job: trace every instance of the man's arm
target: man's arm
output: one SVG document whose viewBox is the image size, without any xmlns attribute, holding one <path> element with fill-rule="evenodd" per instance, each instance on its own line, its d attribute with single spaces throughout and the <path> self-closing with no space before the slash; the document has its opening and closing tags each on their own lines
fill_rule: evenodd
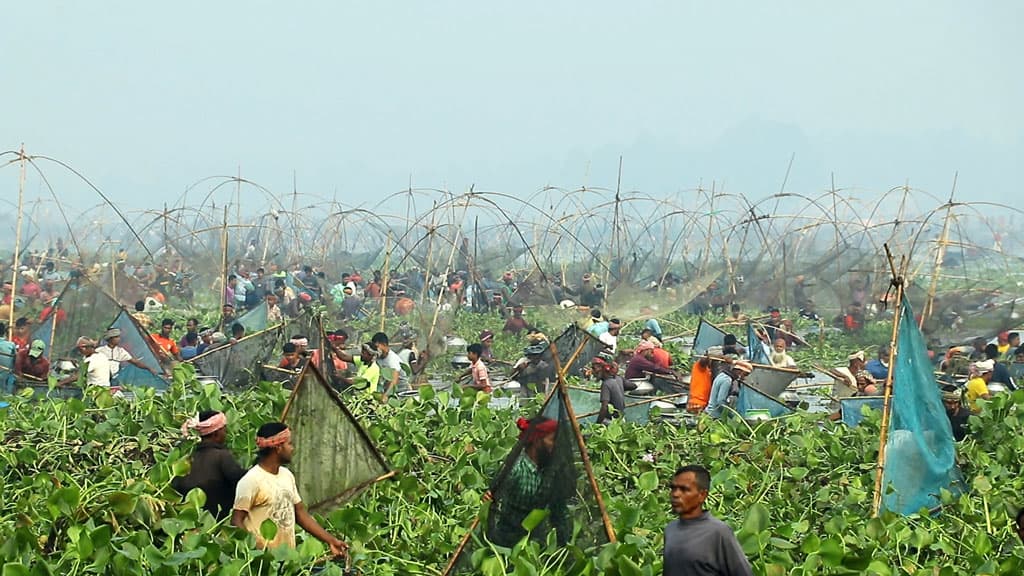
<svg viewBox="0 0 1024 576">
<path fill-rule="evenodd" d="M 305 530 L 312 535 L 329 546 L 333 554 L 337 556 L 343 555 L 347 552 L 348 546 L 345 542 L 328 533 L 308 512 L 302 502 L 295 503 L 295 515 L 297 523 Z"/>
</svg>

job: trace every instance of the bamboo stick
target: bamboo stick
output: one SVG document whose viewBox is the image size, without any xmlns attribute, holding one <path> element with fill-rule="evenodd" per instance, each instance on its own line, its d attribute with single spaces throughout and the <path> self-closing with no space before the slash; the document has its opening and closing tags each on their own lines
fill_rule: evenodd
<svg viewBox="0 0 1024 576">
<path fill-rule="evenodd" d="M 19 173 L 18 203 L 17 210 L 15 242 L 15 248 L 12 262 L 11 297 L 11 302 L 9 311 L 8 326 L 13 329 L 15 322 L 15 313 L 20 257 L 23 215 L 24 197 L 24 189 L 26 178 L 26 157 L 23 143 L 19 151 L 20 168 Z"/>
<path fill-rule="evenodd" d="M 939 242 L 936 248 L 936 253 L 933 272 L 930 283 L 926 301 L 922 309 L 921 317 L 919 323 L 918 328 L 923 329 L 924 324 L 934 311 L 934 302 L 942 266 L 948 241 L 949 223 L 951 218 L 952 202 L 946 204 L 946 216 L 943 221 L 943 227 Z"/>
<path fill-rule="evenodd" d="M 886 460 L 886 447 L 891 416 L 891 403 L 893 376 L 898 345 L 898 338 L 902 315 L 903 295 L 903 279 L 902 275 L 906 269 L 906 261 L 901 258 L 900 271 L 896 270 L 888 244 L 884 245 L 892 276 L 892 280 L 896 288 L 896 310 L 890 342 L 889 367 L 884 387 L 884 402 L 880 428 L 879 451 L 875 482 L 873 502 L 873 513 L 876 518 L 880 512 L 882 497 L 884 471 Z"/>
<path fill-rule="evenodd" d="M 441 576 L 448 576 L 454 568 L 456 563 L 462 554 L 472 535 L 480 523 L 480 515 L 478 514 L 474 519 L 465 535 L 464 535 L 444 570 Z"/>
<path fill-rule="evenodd" d="M 391 231 L 389 230 L 387 235 L 385 251 L 384 268 L 382 275 L 380 314 L 380 332 L 383 332 L 385 328 L 386 317 L 387 287 L 389 283 L 389 276 L 391 249 Z"/>
</svg>

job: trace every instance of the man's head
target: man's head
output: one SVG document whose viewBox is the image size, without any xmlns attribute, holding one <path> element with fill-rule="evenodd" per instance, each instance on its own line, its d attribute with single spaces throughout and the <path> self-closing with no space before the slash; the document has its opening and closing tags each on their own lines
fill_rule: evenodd
<svg viewBox="0 0 1024 576">
<path fill-rule="evenodd" d="M 90 356 L 95 352 L 96 342 L 88 337 L 82 336 L 76 342 L 76 347 L 82 356 L 86 357 Z"/>
<path fill-rule="evenodd" d="M 709 471 L 701 465 L 687 465 L 678 469 L 675 474 L 670 485 L 670 500 L 672 512 L 682 519 L 691 519 L 699 517 L 703 512 L 703 505 L 707 498 L 711 480 Z"/>
<path fill-rule="evenodd" d="M 199 413 L 195 424 L 195 428 L 203 440 L 214 443 L 223 444 L 226 439 L 226 427 L 227 423 L 226 416 L 221 412 L 213 410 L 208 410 Z M 193 423 L 189 421 L 186 426 Z"/>
<path fill-rule="evenodd" d="M 751 363 L 743 360 L 735 362 L 732 366 L 732 373 L 734 378 L 741 381 L 753 371 L 753 367 Z"/>
<path fill-rule="evenodd" d="M 737 315 L 739 314 L 741 309 L 739 304 L 737 303 L 732 303 L 730 306 L 730 311 L 733 315 Z"/>
<path fill-rule="evenodd" d="M 275 459 L 278 464 L 287 464 L 291 462 L 294 449 L 291 439 L 291 432 L 283 422 L 271 422 L 262 425 L 257 432 L 256 444 L 258 449 L 257 459 L 260 463 Z"/>
<path fill-rule="evenodd" d="M 483 346 L 479 343 L 472 343 L 467 348 L 467 355 L 470 361 L 475 363 L 481 357 L 483 350 Z"/>
<path fill-rule="evenodd" d="M 232 338 L 239 339 L 243 338 L 245 334 L 245 327 L 241 324 L 237 322 L 232 324 L 231 329 Z"/>
<path fill-rule="evenodd" d="M 197 318 L 189 318 L 186 323 L 186 328 L 187 332 L 192 333 L 198 332 L 199 322 Z"/>
<path fill-rule="evenodd" d="M 161 335 L 166 338 L 170 336 L 175 324 L 174 320 L 169 318 L 165 318 L 161 323 Z"/>
<path fill-rule="evenodd" d="M 620 319 L 614 318 L 609 321 L 608 333 L 614 336 L 618 336 L 621 328 L 621 324 Z"/>
<path fill-rule="evenodd" d="M 291 337 L 290 341 L 296 348 L 297 353 L 300 355 L 304 354 L 307 348 L 309 343 L 308 338 L 304 335 L 300 334 L 296 334 Z"/>
<path fill-rule="evenodd" d="M 999 345 L 1005 345 L 1009 343 L 1009 332 L 1004 331 L 997 334 L 997 341 Z"/>
<path fill-rule="evenodd" d="M 118 346 L 121 338 L 121 333 L 120 329 L 116 328 L 111 328 L 106 331 L 104 335 L 104 339 L 106 340 L 108 346 L 111 348 Z"/>
<path fill-rule="evenodd" d="M 879 346 L 877 356 L 880 361 L 886 364 L 889 360 L 891 349 L 890 345 L 887 343 Z"/>
<path fill-rule="evenodd" d="M 390 351 L 389 343 L 389 339 L 386 333 L 382 332 L 378 332 L 373 335 L 370 342 L 376 347 L 380 354 L 385 355 Z"/>
<path fill-rule="evenodd" d="M 635 350 L 635 354 L 639 354 L 649 359 L 653 357 L 653 351 L 655 347 L 653 343 L 647 340 L 643 340 L 638 343 Z"/>
<path fill-rule="evenodd" d="M 785 339 L 781 338 L 776 338 L 773 344 L 773 348 L 775 352 L 780 354 L 786 352 L 787 348 L 787 343 Z"/>
<path fill-rule="evenodd" d="M 1010 332 L 1008 336 L 1008 342 L 1012 348 L 1016 348 L 1020 346 L 1021 339 L 1019 332 Z"/>
<path fill-rule="evenodd" d="M 228 285 L 233 288 L 237 286 L 238 282 L 238 277 L 235 275 L 230 275 L 228 279 Z"/>
<path fill-rule="evenodd" d="M 865 364 L 865 355 L 863 351 L 858 351 L 848 356 L 848 367 L 851 372 L 855 373 L 863 369 Z"/>
<path fill-rule="evenodd" d="M 985 358 L 993 360 L 998 359 L 1000 355 L 996 344 L 987 344 L 984 349 Z"/>
<path fill-rule="evenodd" d="M 974 371 L 986 382 L 991 381 L 995 364 L 992 359 L 975 362 L 973 366 Z"/>
<path fill-rule="evenodd" d="M 360 349 L 360 357 L 363 364 L 367 365 L 375 359 L 378 355 L 376 350 L 372 345 L 368 344 L 363 344 Z"/>
<path fill-rule="evenodd" d="M 136 312 L 144 312 L 145 310 L 145 302 L 144 300 L 140 300 L 135 303 L 134 307 Z"/>
<path fill-rule="evenodd" d="M 37 339 L 32 342 L 28 353 L 29 357 L 34 358 L 40 358 L 45 351 L 45 343 L 41 340 Z"/>
<path fill-rule="evenodd" d="M 278 298 L 276 294 L 271 293 L 267 295 L 265 299 L 267 303 L 267 305 L 271 307 L 276 306 L 278 302 Z"/>
<path fill-rule="evenodd" d="M 520 432 L 519 438 L 524 444 L 527 455 L 539 468 L 543 468 L 551 462 L 555 449 L 555 443 L 558 426 L 557 421 L 543 416 L 538 416 L 531 420 L 521 418 L 516 421 Z"/>
<path fill-rule="evenodd" d="M 522 316 L 524 310 L 522 305 L 516 304 L 518 305 L 513 306 L 513 315 L 518 318 Z"/>
<path fill-rule="evenodd" d="M 19 317 L 15 323 L 15 328 L 14 333 L 17 335 L 23 335 L 28 333 L 30 326 L 30 320 L 26 317 Z"/>
<path fill-rule="evenodd" d="M 958 411 L 961 406 L 961 398 L 962 398 L 960 390 L 955 385 L 944 385 L 941 389 L 942 400 L 947 413 L 954 414 Z"/>
<path fill-rule="evenodd" d="M 286 342 L 282 347 L 284 359 L 290 363 L 298 362 L 298 355 L 297 348 L 295 344 L 291 342 Z"/>
</svg>

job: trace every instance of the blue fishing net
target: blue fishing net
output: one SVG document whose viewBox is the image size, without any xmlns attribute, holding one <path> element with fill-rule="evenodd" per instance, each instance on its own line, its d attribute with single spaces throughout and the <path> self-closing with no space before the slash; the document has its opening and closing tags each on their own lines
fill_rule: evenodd
<svg viewBox="0 0 1024 576">
<path fill-rule="evenodd" d="M 262 302 L 239 317 L 234 321 L 244 327 L 247 334 L 261 331 L 268 328 L 268 307 L 266 302 Z"/>
<path fill-rule="evenodd" d="M 692 355 L 702 355 L 710 348 L 714 346 L 723 346 L 726 333 L 717 327 L 701 318 L 701 320 L 695 336 Z"/>
<path fill-rule="evenodd" d="M 840 399 L 841 421 L 848 426 L 852 427 L 856 427 L 864 420 L 865 416 L 863 411 L 864 407 L 881 412 L 884 406 L 884 397 L 876 396 L 867 396 L 865 397 L 849 397 Z"/>
<path fill-rule="evenodd" d="M 940 390 L 933 374 L 924 339 L 916 323 L 908 302 L 904 301 L 902 306 L 897 355 L 895 362 L 891 411 L 883 476 L 883 508 L 905 515 L 938 507 L 940 490 L 959 491 L 961 477 L 955 461 L 955 446 L 949 421 L 941 400 Z"/>
<path fill-rule="evenodd" d="M 739 389 L 739 393 L 734 406 L 736 412 L 745 418 L 751 415 L 751 411 L 760 410 L 767 410 L 769 415 L 773 418 L 783 417 L 792 414 L 793 410 L 778 400 L 761 392 L 754 388 L 740 383 Z"/>
<path fill-rule="evenodd" d="M 123 386 L 153 387 L 159 389 L 166 389 L 168 381 L 158 374 L 162 374 L 163 370 L 157 356 L 149 345 L 149 340 L 132 317 L 127 311 L 122 310 L 109 328 L 119 328 L 121 332 L 120 346 L 135 358 L 141 360 L 148 370 L 126 363 L 119 368 L 116 380 L 113 384 Z"/>
<path fill-rule="evenodd" d="M 759 364 L 771 364 L 760 339 L 757 337 L 753 323 L 747 322 L 747 341 L 749 342 L 748 357 L 751 362 Z"/>
</svg>

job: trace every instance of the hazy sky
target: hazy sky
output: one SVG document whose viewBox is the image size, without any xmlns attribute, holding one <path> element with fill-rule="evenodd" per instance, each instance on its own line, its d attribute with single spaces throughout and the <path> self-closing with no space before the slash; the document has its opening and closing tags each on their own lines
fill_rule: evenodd
<svg viewBox="0 0 1024 576">
<path fill-rule="evenodd" d="M 125 208 L 156 208 L 205 176 L 240 173 L 276 192 L 290 193 L 295 170 L 299 190 L 363 206 L 406 186 L 490 189 L 523 196 L 545 185 L 614 187 L 618 156 L 624 156 L 623 188 L 660 196 L 714 182 L 756 198 L 779 191 L 791 154 L 796 156 L 786 189 L 809 193 L 827 188 L 833 171 L 838 185 L 876 194 L 905 182 L 945 197 L 959 169 L 958 198 L 1010 201 L 1019 196 L 1024 156 L 1024 82 L 1021 72 L 1023 5 L 1020 1 L 734 2 L 333 2 L 6 2 L 2 3 L 0 125 L 0 151 L 25 143 L 28 153 L 51 155 L 74 166 Z M 51 166 L 46 169 L 59 193 L 83 206 L 98 203 L 95 194 Z M 0 168 L 0 196 L 13 199 L 18 171 Z"/>
</svg>

